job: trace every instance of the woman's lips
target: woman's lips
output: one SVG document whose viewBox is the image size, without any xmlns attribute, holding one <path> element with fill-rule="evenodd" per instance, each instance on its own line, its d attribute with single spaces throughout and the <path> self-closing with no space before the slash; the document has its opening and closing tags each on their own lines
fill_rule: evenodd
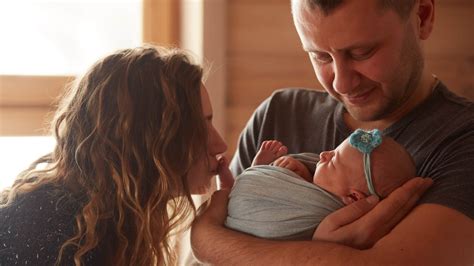
<svg viewBox="0 0 474 266">
<path fill-rule="evenodd" d="M 210 164 L 210 166 L 209 171 L 211 175 L 216 175 L 218 174 L 219 166 L 218 162 L 216 160 L 215 162 L 211 161 Z"/>
</svg>

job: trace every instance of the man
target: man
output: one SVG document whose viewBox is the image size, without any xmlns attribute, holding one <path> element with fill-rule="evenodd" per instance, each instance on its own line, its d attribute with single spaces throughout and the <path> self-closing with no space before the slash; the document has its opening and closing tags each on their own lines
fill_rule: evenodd
<svg viewBox="0 0 474 266">
<path fill-rule="evenodd" d="M 312 241 L 291 242 L 263 240 L 228 230 L 222 226 L 226 216 L 227 191 L 215 192 L 208 210 L 193 223 L 192 244 L 197 259 L 215 264 L 290 264 L 295 265 L 314 264 L 435 265 L 473 265 L 474 259 L 474 104 L 453 94 L 424 67 L 422 42 L 430 36 L 434 21 L 434 0 L 291 0 L 295 26 L 304 48 L 308 53 L 317 77 L 328 94 L 305 90 L 284 90 L 276 92 L 257 109 L 241 136 L 238 150 L 231 166 L 235 175 L 249 166 L 261 142 L 267 139 L 276 139 L 286 144 L 290 153 L 308 151 L 317 153 L 334 148 L 356 128 L 377 128 L 404 145 L 414 158 L 419 176 L 432 178 L 434 184 L 415 206 L 417 200 L 431 184 L 428 178 L 414 178 L 381 202 L 373 197 L 358 201 L 328 216 L 317 229 Z"/>
</svg>

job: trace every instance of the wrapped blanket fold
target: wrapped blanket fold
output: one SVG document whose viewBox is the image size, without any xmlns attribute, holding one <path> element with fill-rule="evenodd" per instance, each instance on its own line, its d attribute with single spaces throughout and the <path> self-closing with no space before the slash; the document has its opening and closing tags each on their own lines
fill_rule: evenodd
<svg viewBox="0 0 474 266">
<path fill-rule="evenodd" d="M 321 188 L 300 178 L 292 171 L 275 166 L 261 165 L 249 168 L 236 178 L 234 186 L 229 198 L 228 215 L 226 222 L 227 227 L 259 237 L 271 239 L 311 239 L 315 229 L 328 214 L 344 206 L 342 202 L 334 196 Z"/>
</svg>

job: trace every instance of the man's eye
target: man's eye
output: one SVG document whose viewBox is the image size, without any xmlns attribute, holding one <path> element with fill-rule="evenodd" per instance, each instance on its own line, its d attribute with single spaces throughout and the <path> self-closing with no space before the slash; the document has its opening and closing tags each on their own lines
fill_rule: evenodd
<svg viewBox="0 0 474 266">
<path fill-rule="evenodd" d="M 373 54 L 374 49 L 363 49 L 365 50 L 355 51 L 351 53 L 351 57 L 355 60 L 364 60 L 370 58 Z"/>
<path fill-rule="evenodd" d="M 332 58 L 329 54 L 325 53 L 318 53 L 310 52 L 310 57 L 317 61 L 317 62 L 322 63 L 328 63 L 332 61 Z"/>
</svg>

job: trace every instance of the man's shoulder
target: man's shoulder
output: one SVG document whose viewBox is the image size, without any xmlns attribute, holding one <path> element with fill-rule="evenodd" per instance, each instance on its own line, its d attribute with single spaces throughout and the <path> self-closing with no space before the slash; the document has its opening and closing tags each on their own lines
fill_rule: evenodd
<svg viewBox="0 0 474 266">
<path fill-rule="evenodd" d="M 452 91 L 448 89 L 448 87 L 442 83 L 437 87 L 437 92 L 440 97 L 441 103 L 439 107 L 443 107 L 452 110 L 462 110 L 464 115 L 470 117 L 474 118 L 474 102 L 471 100 L 464 97 L 458 95 Z"/>
<path fill-rule="evenodd" d="M 439 100 L 431 108 L 436 110 L 436 112 L 431 112 L 434 117 L 439 120 L 438 124 L 441 123 L 451 131 L 456 132 L 462 131 L 463 133 L 467 133 L 472 136 L 474 125 L 474 102 L 471 100 L 463 97 L 456 94 L 450 90 L 443 84 L 440 85 L 442 86 L 438 86 Z"/>
<path fill-rule="evenodd" d="M 326 92 L 314 89 L 304 88 L 282 88 L 274 91 L 270 97 L 265 101 L 270 107 L 278 108 L 279 109 L 283 108 L 288 111 L 289 110 L 303 110 L 317 108 L 320 110 L 325 107 L 329 108 L 333 110 L 335 106 L 339 103 Z"/>
<path fill-rule="evenodd" d="M 440 141 L 447 138 L 459 137 L 459 134 L 471 134 L 474 127 L 474 103 L 468 99 L 462 97 L 449 90 L 441 81 L 434 91 L 431 97 L 417 107 L 409 114 L 393 127 L 393 129 L 402 129 L 409 125 L 413 132 L 425 132 L 424 139 L 429 135 Z"/>
</svg>

